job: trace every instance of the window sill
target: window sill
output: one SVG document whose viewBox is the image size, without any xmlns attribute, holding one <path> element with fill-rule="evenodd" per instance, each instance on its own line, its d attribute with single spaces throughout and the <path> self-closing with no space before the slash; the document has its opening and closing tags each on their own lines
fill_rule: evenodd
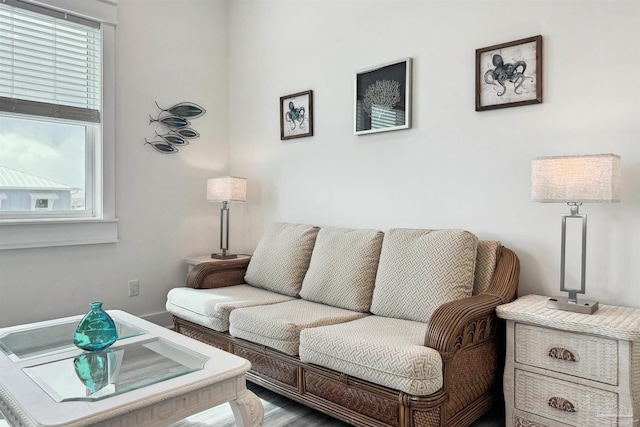
<svg viewBox="0 0 640 427">
<path fill-rule="evenodd" d="M 118 242 L 117 219 L 80 219 L 76 220 L 64 219 L 49 219 L 47 220 L 13 220 L 0 221 L 0 250 L 64 246 L 113 243 Z"/>
</svg>

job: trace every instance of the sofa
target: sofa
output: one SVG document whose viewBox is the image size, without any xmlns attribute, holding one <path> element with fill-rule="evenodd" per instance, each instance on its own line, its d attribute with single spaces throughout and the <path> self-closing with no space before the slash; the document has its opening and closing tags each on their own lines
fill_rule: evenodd
<svg viewBox="0 0 640 427">
<path fill-rule="evenodd" d="M 188 274 L 185 286 L 169 290 L 166 309 L 173 315 L 175 331 L 248 359 L 252 365 L 246 379 L 353 425 L 414 427 L 467 426 L 501 400 L 499 385 L 504 330 L 495 315 L 495 308 L 516 298 L 519 274 L 518 256 L 496 241 L 481 240 L 465 230 L 392 229 L 384 233 L 377 230 L 319 227 L 303 224 L 275 223 L 266 230 L 251 258 L 197 264 Z"/>
</svg>

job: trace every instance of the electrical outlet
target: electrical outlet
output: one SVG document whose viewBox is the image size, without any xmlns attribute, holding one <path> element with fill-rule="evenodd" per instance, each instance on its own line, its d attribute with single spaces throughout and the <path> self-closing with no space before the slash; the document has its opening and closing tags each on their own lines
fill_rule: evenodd
<svg viewBox="0 0 640 427">
<path fill-rule="evenodd" d="M 129 290 L 129 297 L 139 296 L 139 281 L 137 280 L 131 280 L 128 282 Z"/>
</svg>

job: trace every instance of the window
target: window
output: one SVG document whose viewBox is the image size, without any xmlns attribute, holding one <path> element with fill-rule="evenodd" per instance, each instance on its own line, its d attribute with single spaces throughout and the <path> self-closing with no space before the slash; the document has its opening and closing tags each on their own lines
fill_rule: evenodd
<svg viewBox="0 0 640 427">
<path fill-rule="evenodd" d="M 60 10 L 58 0 L 1 0 L 0 5 L 0 238 L 0 249 L 110 242 L 118 241 L 114 208 L 115 168 L 113 163 L 114 141 L 114 59 L 115 23 L 117 12 L 115 0 L 86 0 L 66 3 L 77 10 Z M 29 233 L 36 222 L 39 236 L 50 234 L 43 241 L 24 243 L 21 236 Z"/>
<path fill-rule="evenodd" d="M 94 216 L 94 207 L 92 203 L 94 192 L 93 179 L 95 146 L 99 145 L 101 94 L 101 24 L 17 1 L 0 4 L 0 170 L 0 190 L 8 196 L 0 213 L 4 217 L 28 217 L 33 214 L 58 216 Z M 59 203 L 49 203 L 50 198 L 28 203 L 27 193 L 35 191 L 44 191 L 53 189 L 60 193 Z M 81 200 L 82 209 L 72 209 L 72 195 Z"/>
</svg>

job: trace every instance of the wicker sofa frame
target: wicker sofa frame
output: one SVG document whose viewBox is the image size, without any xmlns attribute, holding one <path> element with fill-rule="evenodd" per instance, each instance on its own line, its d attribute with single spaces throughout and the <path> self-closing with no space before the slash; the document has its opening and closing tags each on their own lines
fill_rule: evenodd
<svg viewBox="0 0 640 427">
<path fill-rule="evenodd" d="M 417 396 L 371 383 L 322 367 L 302 362 L 296 357 L 198 325 L 175 316 L 173 318 L 176 331 L 249 360 L 253 365 L 246 378 L 252 382 L 355 426 L 368 427 L 423 427 L 468 426 L 496 403 L 499 395 L 500 356 L 504 338 L 504 332 L 495 314 L 496 306 L 515 300 L 520 270 L 517 256 L 506 247 L 500 247 L 495 270 L 489 288 L 483 293 L 440 306 L 430 319 L 424 345 L 439 350 L 443 361 L 443 388 L 432 395 Z M 244 276 L 249 259 L 199 264 L 193 268 L 187 277 L 187 286 L 194 288 L 214 288 L 244 283 Z"/>
</svg>

